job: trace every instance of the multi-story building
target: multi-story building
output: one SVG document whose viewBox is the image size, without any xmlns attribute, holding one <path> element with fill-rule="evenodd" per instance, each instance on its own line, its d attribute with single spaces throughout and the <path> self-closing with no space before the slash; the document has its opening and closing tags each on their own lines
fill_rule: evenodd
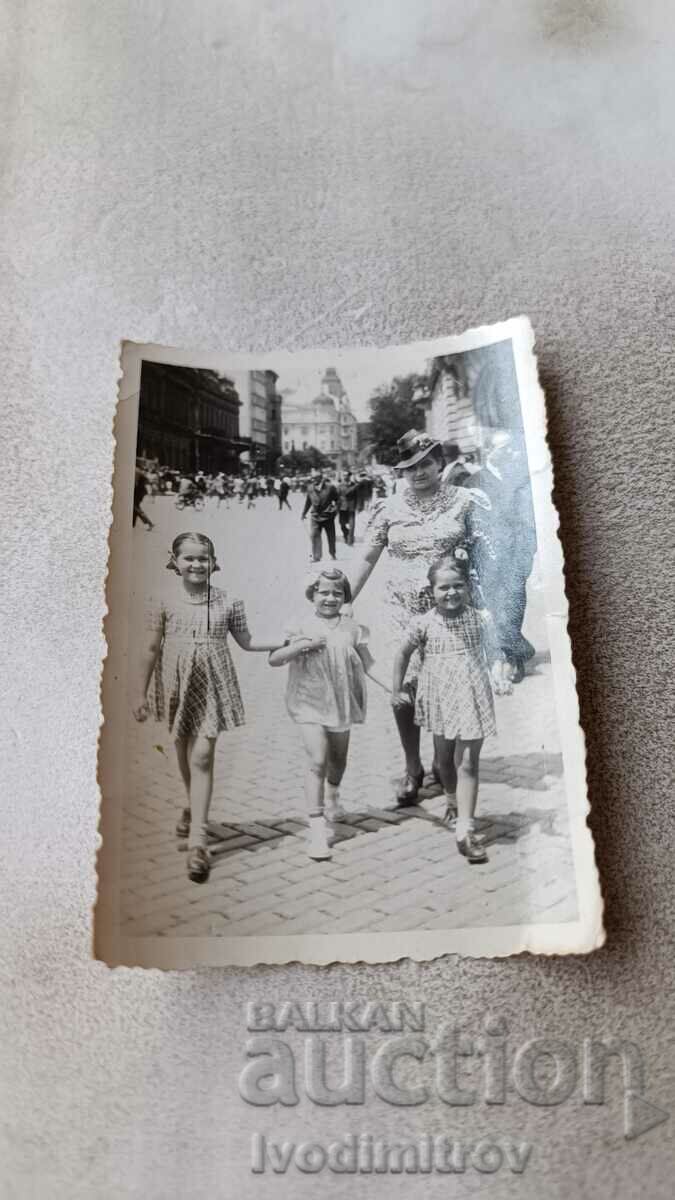
<svg viewBox="0 0 675 1200">
<path fill-rule="evenodd" d="M 348 397 L 335 368 L 329 366 L 324 373 L 319 394 L 308 404 L 294 403 L 292 398 L 284 398 L 282 413 L 282 447 L 284 453 L 314 447 L 330 458 L 337 468 L 353 467 L 357 457 L 357 422 L 350 406 Z"/>
<path fill-rule="evenodd" d="M 270 470 L 281 452 L 280 408 L 281 403 L 276 391 L 277 374 L 270 370 L 232 371 L 232 378 L 241 403 L 240 430 L 242 438 L 250 440 L 250 464 L 264 470 Z"/>
<path fill-rule="evenodd" d="M 267 399 L 267 470 L 274 470 L 282 451 L 282 396 L 276 391 L 277 374 L 273 371 L 269 370 L 265 372 L 266 377 Z"/>
<path fill-rule="evenodd" d="M 240 404 L 232 379 L 208 370 L 182 367 L 144 361 L 141 370 L 137 453 L 140 458 L 156 461 L 158 465 L 191 472 L 202 470 L 208 473 L 237 470 L 238 455 L 242 447 L 239 437 L 239 416 Z"/>
<path fill-rule="evenodd" d="M 414 397 L 424 411 L 427 433 L 441 442 L 457 444 L 461 449 L 471 446 L 480 448 L 496 428 L 522 433 L 522 419 L 511 342 L 505 341 L 488 347 L 431 359 L 426 380 L 422 380 Z"/>
</svg>

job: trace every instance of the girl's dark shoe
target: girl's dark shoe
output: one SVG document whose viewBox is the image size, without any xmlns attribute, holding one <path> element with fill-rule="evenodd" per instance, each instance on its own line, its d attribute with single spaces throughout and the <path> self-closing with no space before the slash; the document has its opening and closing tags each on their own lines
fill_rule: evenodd
<svg viewBox="0 0 675 1200">
<path fill-rule="evenodd" d="M 468 832 L 463 839 L 457 841 L 457 848 L 460 854 L 464 856 L 471 865 L 488 863 L 489 859 L 484 846 L 476 837 L 474 833 Z"/>
<path fill-rule="evenodd" d="M 210 873 L 210 862 L 207 851 L 202 847 L 194 847 L 189 851 L 187 859 L 187 869 L 190 880 L 196 883 L 204 883 L 208 880 Z"/>
<path fill-rule="evenodd" d="M 184 808 L 182 811 L 175 828 L 176 836 L 181 839 L 186 839 L 189 835 L 191 823 L 191 812 L 189 808 Z"/>
<path fill-rule="evenodd" d="M 447 801 L 445 811 L 442 818 L 443 823 L 450 828 L 454 827 L 458 814 L 457 805 L 451 801 Z"/>
<path fill-rule="evenodd" d="M 418 802 L 418 796 L 419 790 L 423 783 L 424 777 L 424 771 L 422 768 L 417 776 L 413 776 L 408 773 L 405 774 L 396 794 L 397 803 L 399 807 L 415 806 Z"/>
</svg>

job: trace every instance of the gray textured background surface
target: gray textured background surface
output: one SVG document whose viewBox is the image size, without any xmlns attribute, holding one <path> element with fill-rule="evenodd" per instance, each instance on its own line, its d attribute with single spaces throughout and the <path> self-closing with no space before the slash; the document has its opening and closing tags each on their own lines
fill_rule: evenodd
<svg viewBox="0 0 675 1200">
<path fill-rule="evenodd" d="M 675 14 L 669 2 L 532 0 L 510 3 L 201 0 L 197 5 L 27 1 L 9 6 L 4 68 L 6 167 L 3 196 L 3 426 L 2 738 L 1 1005 L 3 1094 L 0 1102 L 1 1194 L 10 1198 L 309 1196 L 325 1185 L 334 1196 L 439 1195 L 657 1197 L 671 1195 L 672 1123 L 624 1143 L 617 1078 L 605 1107 L 584 1109 L 577 1095 L 555 1111 L 512 1103 L 503 1110 L 391 1109 L 376 1101 L 349 1119 L 306 1103 L 281 1113 L 246 1108 L 235 1087 L 242 1060 L 242 1003 L 249 997 L 407 996 L 474 1023 L 489 1008 L 507 1018 L 514 1041 L 554 1032 L 577 1045 L 587 1033 L 630 1035 L 643 1049 L 650 1100 L 674 1108 L 672 1025 L 673 828 L 672 527 L 673 273 Z M 523 311 L 534 323 L 550 422 L 596 838 L 607 908 L 608 946 L 588 960 L 411 963 L 373 968 L 286 968 L 170 975 L 106 968 L 89 960 L 97 811 L 95 752 L 113 414 L 119 338 L 213 349 L 398 342 L 454 332 Z M 250 1132 L 258 1128 L 303 1138 L 363 1128 L 392 1136 L 453 1129 L 475 1138 L 488 1129 L 530 1138 L 535 1150 L 525 1176 L 371 1178 L 253 1177 L 248 1166 Z"/>
</svg>

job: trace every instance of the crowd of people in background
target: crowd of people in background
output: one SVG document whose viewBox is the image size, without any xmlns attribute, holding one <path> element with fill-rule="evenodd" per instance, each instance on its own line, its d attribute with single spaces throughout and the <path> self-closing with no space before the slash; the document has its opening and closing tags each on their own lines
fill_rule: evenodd
<svg viewBox="0 0 675 1200">
<path fill-rule="evenodd" d="M 353 545 L 355 513 L 368 507 L 374 495 L 387 495 L 387 481 L 365 469 L 357 472 L 331 470 L 327 472 L 316 470 L 304 474 L 283 472 L 273 475 L 256 474 L 251 471 L 239 475 L 177 470 L 140 459 L 136 462 L 133 523 L 139 520 L 150 530 L 154 525 L 143 506 L 144 501 L 152 502 L 158 496 L 171 496 L 184 508 L 196 503 L 198 508 L 210 500 L 219 508 L 238 504 L 250 510 L 260 498 L 275 500 L 279 512 L 291 508 L 289 497 L 291 493 L 307 494 L 319 480 L 328 480 L 337 493 L 333 515 L 338 516 L 345 542 Z"/>
</svg>

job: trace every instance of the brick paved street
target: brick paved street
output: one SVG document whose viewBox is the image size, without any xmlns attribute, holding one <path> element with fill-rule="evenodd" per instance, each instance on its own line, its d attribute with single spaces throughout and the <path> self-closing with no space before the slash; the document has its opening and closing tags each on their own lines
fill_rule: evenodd
<svg viewBox="0 0 675 1200">
<path fill-rule="evenodd" d="M 284 706 L 285 670 L 269 668 L 266 655 L 233 650 L 249 724 L 218 739 L 212 821 L 220 824 L 222 837 L 212 846 L 213 864 L 210 880 L 203 886 L 190 883 L 173 827 L 184 802 L 171 740 L 161 725 L 129 723 L 127 752 L 130 776 L 123 826 L 122 929 L 126 935 L 230 935 L 435 929 L 566 921 L 576 919 L 574 873 L 553 700 L 553 680 L 546 650 L 540 595 L 533 578 L 525 631 L 541 653 L 511 697 L 497 698 L 498 737 L 486 741 L 481 761 L 480 828 L 488 844 L 490 864 L 470 867 L 455 849 L 454 837 L 439 821 L 444 805 L 436 790 L 425 791 L 420 807 L 395 811 L 393 787 L 403 768 L 387 696 L 370 683 L 368 724 L 354 729 L 342 796 L 350 815 L 340 824 L 331 862 L 311 862 L 302 848 L 302 751 Z M 303 582 L 309 568 L 308 532 L 299 519 L 303 497 L 294 495 L 292 512 L 278 512 L 275 499 L 260 499 L 252 512 L 233 503 L 230 510 L 178 513 L 167 497 L 145 502 L 156 529 L 133 531 L 136 560 L 134 604 L 141 604 L 152 579 L 163 578 L 168 546 L 177 531 L 198 528 L 213 537 L 222 569 L 213 582 L 244 599 L 255 637 L 274 636 L 294 613 L 304 609 Z M 378 596 L 387 568 L 383 558 L 357 604 L 355 614 L 375 631 Z M 346 570 L 360 549 L 340 546 L 338 556 Z M 430 746 L 424 741 L 424 763 L 431 763 Z"/>
</svg>

